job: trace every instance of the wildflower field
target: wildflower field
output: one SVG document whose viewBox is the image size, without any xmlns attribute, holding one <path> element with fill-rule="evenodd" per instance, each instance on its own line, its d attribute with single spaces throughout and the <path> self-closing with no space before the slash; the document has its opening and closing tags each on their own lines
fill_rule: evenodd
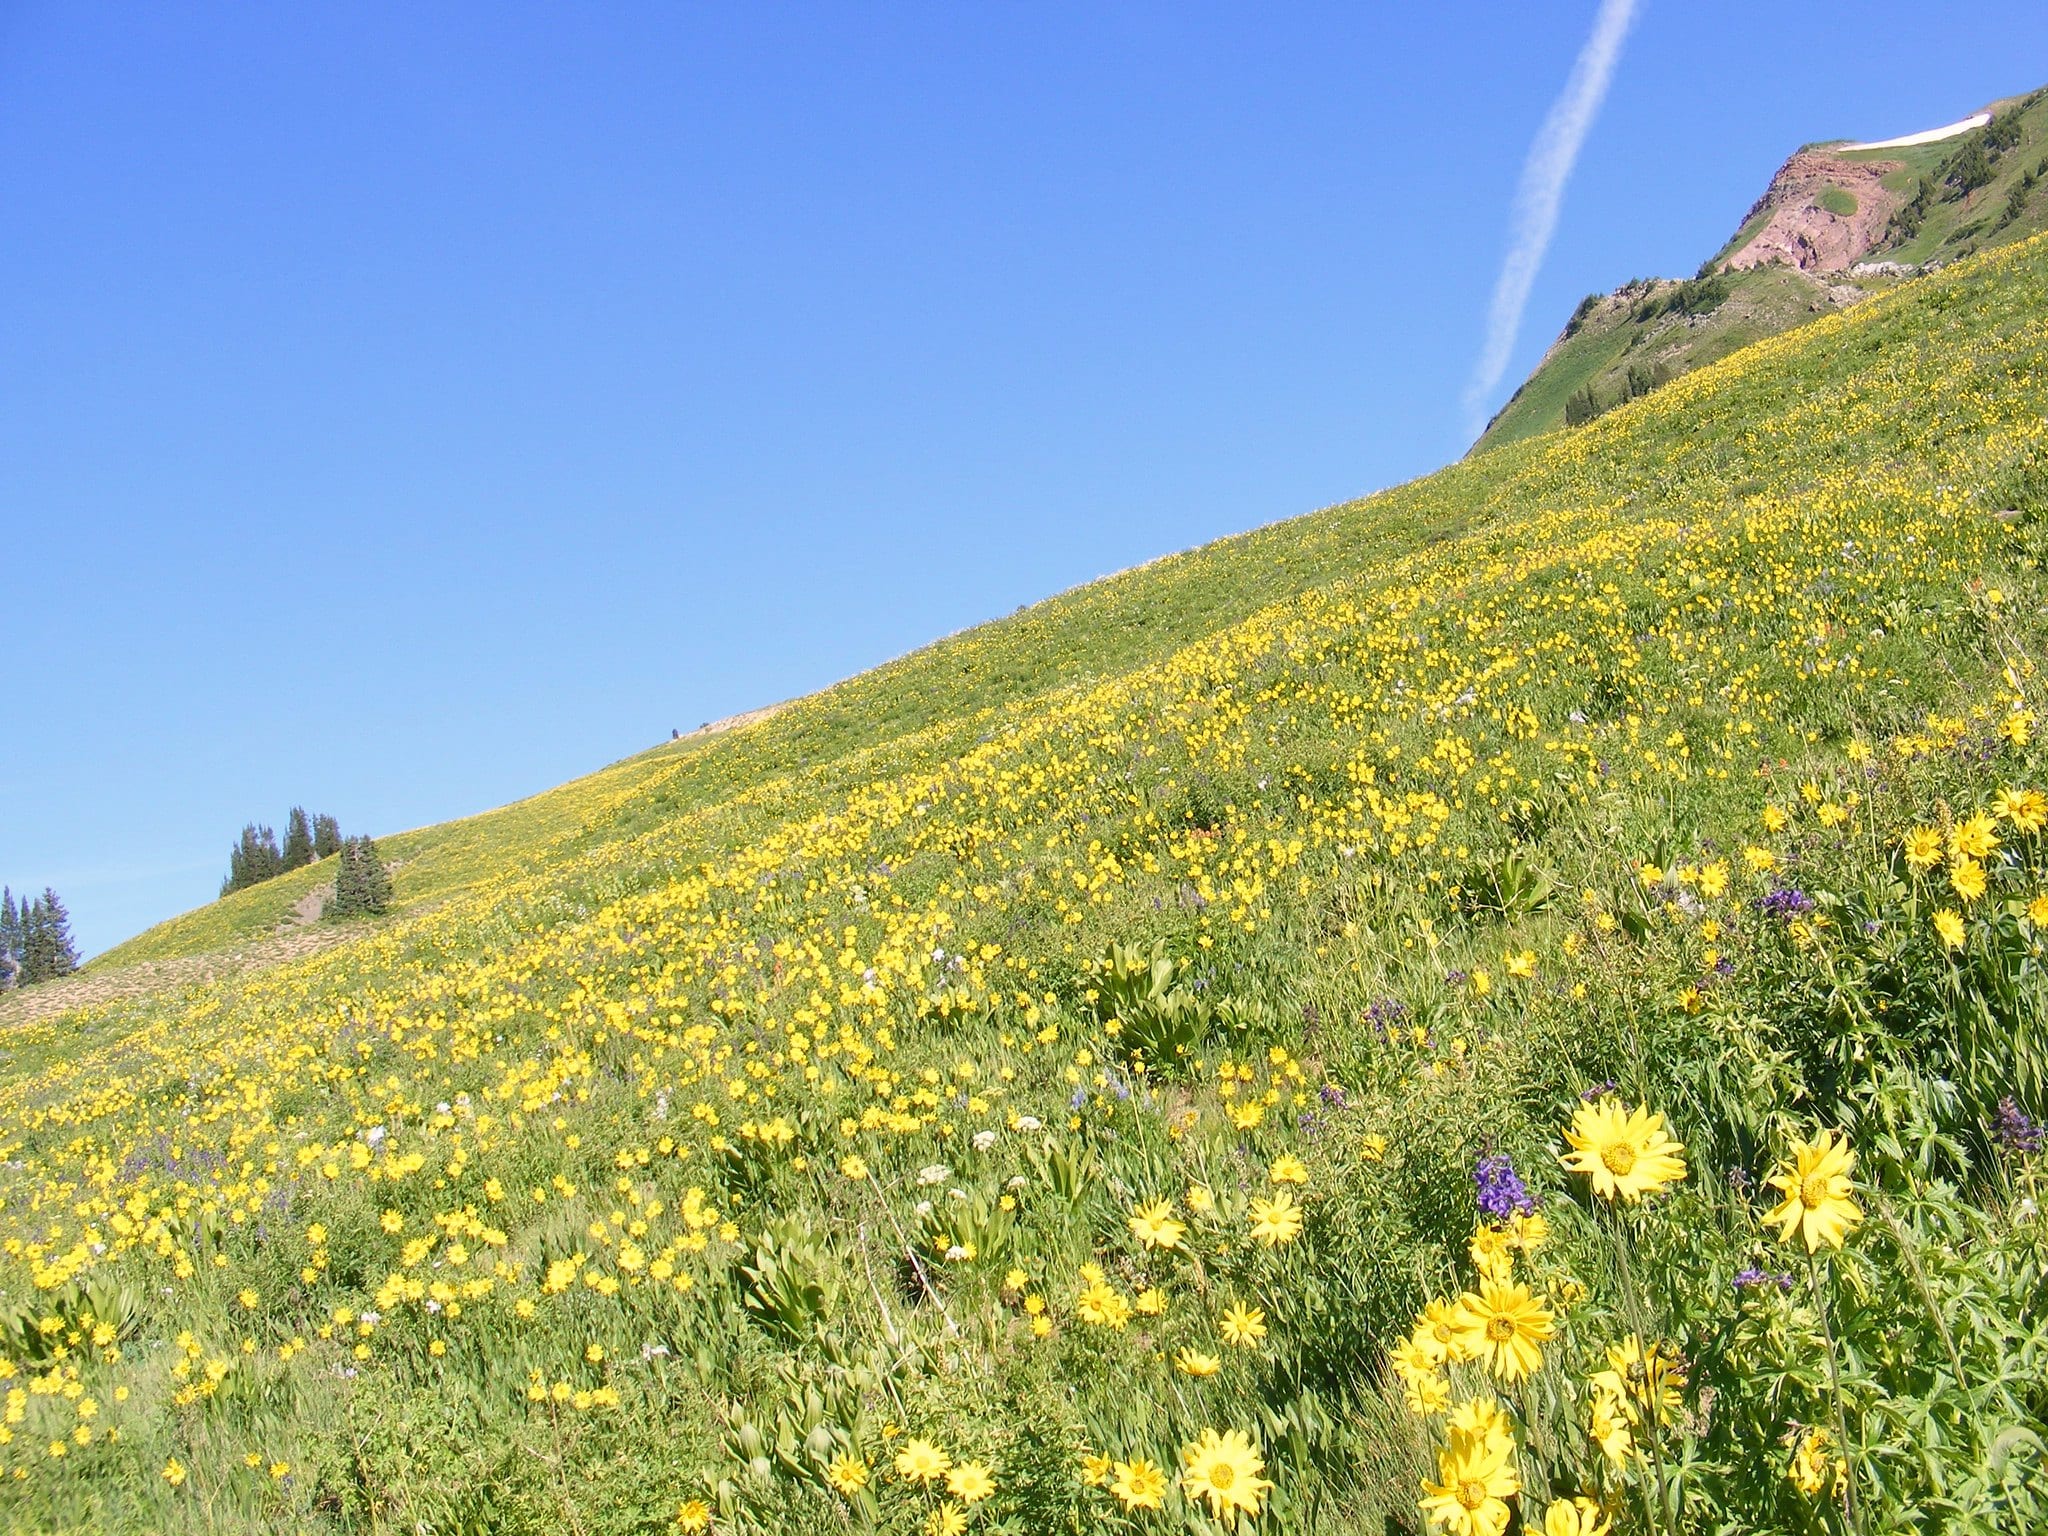
<svg viewBox="0 0 2048 1536">
<path fill-rule="evenodd" d="M 19 1027 L 0 1040 L 0 1525 L 17 1530 L 423 1532 L 1458 1532 L 2023 1531 L 2048 1527 L 2048 1230 L 2039 1211 L 2048 1098 L 2048 709 L 2037 664 L 2048 641 L 2048 242 L 1972 260 L 1737 355 L 1573 433 L 1511 446 L 1394 491 L 1166 561 L 934 647 L 729 736 L 657 752 L 407 851 L 412 911 L 293 964 Z M 254 890 L 143 937 L 137 957 L 258 931 L 280 898 Z"/>
</svg>

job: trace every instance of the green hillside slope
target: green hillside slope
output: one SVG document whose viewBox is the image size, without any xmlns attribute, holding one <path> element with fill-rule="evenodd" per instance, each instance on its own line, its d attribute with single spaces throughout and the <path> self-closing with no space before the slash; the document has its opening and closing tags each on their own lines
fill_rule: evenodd
<svg viewBox="0 0 2048 1536">
<path fill-rule="evenodd" d="M 42 1020 L 0 1035 L 0 1525 L 25 1531 L 1418 1531 L 1431 1516 L 1542 1528 L 1552 1502 L 1586 1496 L 1628 1531 L 1833 1529 L 1838 1481 L 1870 1529 L 2037 1527 L 2048 1400 L 2027 1361 L 2048 1341 L 2038 1119 L 2047 1114 L 2048 803 L 2036 661 L 2048 636 L 2048 239 L 1991 251 L 1692 373 L 1571 433 L 1509 444 L 1408 486 L 1166 560 L 936 646 L 730 734 L 665 747 L 493 816 L 390 840 L 410 909 L 312 957 Z M 166 956 L 273 922 L 278 908 L 221 904 L 138 944 Z M 1773 1173 L 1820 1252 L 1780 1239 Z M 1845 1129 L 1854 1165 L 1814 1139 Z"/>
<path fill-rule="evenodd" d="M 1867 249 L 1856 245 L 1852 259 L 1806 269 L 1782 263 L 1731 269 L 1728 263 L 1763 227 L 1775 204 L 1767 197 L 1692 280 L 1638 279 L 1607 295 L 1588 295 L 1534 371 L 1475 443 L 1475 452 L 1582 421 L 1751 343 L 1857 303 L 1928 267 L 2027 238 L 2048 227 L 2048 91 L 1994 105 L 1992 122 L 1959 138 L 1897 149 L 1839 152 L 1818 145 L 1809 149 L 1850 164 L 1887 167 L 1880 183 L 1889 211 Z M 1795 194 L 1838 216 L 1857 212 L 1858 196 L 1838 185 Z"/>
</svg>

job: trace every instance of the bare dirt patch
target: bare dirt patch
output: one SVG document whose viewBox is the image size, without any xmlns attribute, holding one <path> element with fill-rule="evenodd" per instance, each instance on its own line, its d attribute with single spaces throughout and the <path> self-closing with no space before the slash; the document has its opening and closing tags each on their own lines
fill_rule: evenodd
<svg viewBox="0 0 2048 1536">
<path fill-rule="evenodd" d="M 0 994 L 0 1029 L 25 1025 L 69 1011 L 215 980 L 230 975 L 265 969 L 312 954 L 360 935 L 361 927 L 349 925 L 308 926 L 292 927 L 272 937 L 211 954 L 146 962 L 104 971 L 90 969 L 17 992 Z"/>
<path fill-rule="evenodd" d="M 1742 222 L 1744 228 L 1762 214 L 1766 222 L 1724 264 L 1736 270 L 1779 263 L 1807 272 L 1841 272 L 1879 243 L 1902 199 L 1883 185 L 1883 177 L 1900 168 L 1899 161 L 1851 161 L 1826 151 L 1805 150 L 1793 155 L 1774 177 L 1766 191 Z M 1823 205 L 1824 200 L 1842 204 L 1842 192 L 1854 200 L 1854 212 L 1838 213 Z"/>
</svg>

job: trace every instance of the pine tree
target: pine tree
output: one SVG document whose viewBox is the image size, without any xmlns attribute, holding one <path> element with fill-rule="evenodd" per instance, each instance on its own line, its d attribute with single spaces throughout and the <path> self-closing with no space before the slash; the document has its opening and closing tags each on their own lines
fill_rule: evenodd
<svg viewBox="0 0 2048 1536">
<path fill-rule="evenodd" d="M 79 968 L 80 960 L 69 926 L 68 912 L 55 891 L 47 886 L 39 904 L 43 907 L 45 942 L 50 978 L 71 974 Z"/>
<path fill-rule="evenodd" d="M 286 834 L 281 853 L 281 871 L 290 871 L 309 865 L 314 859 L 313 838 L 307 813 L 304 808 L 294 806 L 289 814 Z"/>
<path fill-rule="evenodd" d="M 45 942 L 45 914 L 41 899 L 25 904 L 20 915 L 21 945 L 17 983 L 24 988 L 45 979 L 53 959 Z"/>
<path fill-rule="evenodd" d="M 17 984 L 27 986 L 69 974 L 78 968 L 79 958 L 69 930 L 68 914 L 54 890 L 47 889 L 18 915 L 21 937 Z"/>
<path fill-rule="evenodd" d="M 338 853 L 342 842 L 337 820 L 333 816 L 323 814 L 313 817 L 313 851 L 315 859 L 326 859 Z"/>
<path fill-rule="evenodd" d="M 230 871 L 221 888 L 223 896 L 271 878 L 283 870 L 283 858 L 271 827 L 250 823 L 245 826 L 236 846 L 231 852 Z"/>
<path fill-rule="evenodd" d="M 371 838 L 358 836 L 344 840 L 340 847 L 335 893 L 325 906 L 323 915 L 335 918 L 346 918 L 380 914 L 388 909 L 392 894 L 389 876 Z"/>
<path fill-rule="evenodd" d="M 0 888 L 0 990 L 15 986 L 18 977 L 22 938 L 22 913 L 16 905 L 10 887 Z"/>
</svg>

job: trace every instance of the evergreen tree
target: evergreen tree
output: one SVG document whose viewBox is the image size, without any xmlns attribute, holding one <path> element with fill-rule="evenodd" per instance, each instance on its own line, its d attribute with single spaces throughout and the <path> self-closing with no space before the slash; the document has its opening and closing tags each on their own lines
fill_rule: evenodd
<svg viewBox="0 0 2048 1536">
<path fill-rule="evenodd" d="M 9 888 L 0 888 L 0 990 L 16 985 L 22 944 L 22 915 Z"/>
<path fill-rule="evenodd" d="M 326 859 L 338 853 L 342 842 L 337 820 L 333 816 L 321 814 L 313 818 L 313 852 L 315 859 Z"/>
<path fill-rule="evenodd" d="M 230 871 L 221 888 L 221 894 L 225 895 L 271 878 L 283 870 L 283 857 L 271 827 L 246 824 L 236 846 L 231 852 Z"/>
<path fill-rule="evenodd" d="M 22 936 L 16 979 L 19 986 L 26 986 L 69 974 L 78 968 L 79 958 L 69 930 L 67 912 L 54 890 L 46 888 L 45 892 L 17 914 Z"/>
<path fill-rule="evenodd" d="M 343 841 L 340 848 L 335 893 L 324 908 L 324 916 L 346 918 L 380 914 L 388 909 L 392 895 L 390 879 L 372 840 L 367 837 L 352 837 Z"/>
<path fill-rule="evenodd" d="M 287 829 L 281 852 L 281 870 L 286 871 L 298 869 L 312 863 L 314 856 L 314 844 L 308 816 L 304 808 L 294 806 L 289 814 Z"/>
<path fill-rule="evenodd" d="M 80 959 L 69 925 L 68 912 L 55 891 L 47 886 L 40 901 L 44 914 L 45 945 L 48 958 L 49 976 L 56 977 L 70 974 L 79 968 Z"/>
<path fill-rule="evenodd" d="M 25 904 L 20 914 L 21 944 L 17 982 L 22 987 L 31 986 L 44 979 L 54 958 L 48 951 L 45 941 L 45 912 L 40 898 Z"/>
</svg>

